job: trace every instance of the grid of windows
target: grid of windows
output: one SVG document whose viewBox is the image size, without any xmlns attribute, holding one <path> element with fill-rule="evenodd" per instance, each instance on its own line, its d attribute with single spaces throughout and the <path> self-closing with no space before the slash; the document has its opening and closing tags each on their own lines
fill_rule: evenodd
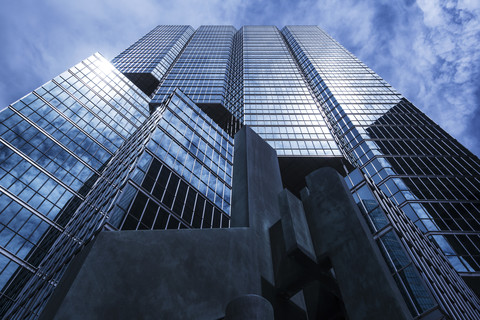
<svg viewBox="0 0 480 320">
<path fill-rule="evenodd" d="M 165 229 L 192 228 L 211 228 L 228 227 L 229 223 L 229 217 L 225 214 L 196 189 L 190 185 L 177 175 L 167 166 L 154 158 L 146 174 L 141 186 L 141 191 L 138 191 L 128 210 L 120 229 L 125 230 Z"/>
<path fill-rule="evenodd" d="M 218 104 L 225 105 L 226 78 L 232 47 L 233 38 L 236 30 L 233 26 L 202 26 L 197 29 L 177 61 L 163 81 L 154 96 L 151 103 L 156 104 L 164 102 L 169 96 L 175 88 L 179 88 L 193 100 L 196 104 Z"/>
<path fill-rule="evenodd" d="M 243 96 L 244 108 L 243 123 L 248 125 L 275 149 L 279 156 L 337 156 L 341 154 L 330 132 L 302 75 L 290 53 L 278 29 L 273 26 L 246 26 L 241 29 L 243 44 Z"/>
<path fill-rule="evenodd" d="M 414 316 L 428 313 L 435 304 L 425 286 L 429 286 L 438 303 L 455 319 L 467 319 L 480 317 L 478 306 L 480 301 L 468 287 L 453 268 L 449 260 L 434 242 L 430 241 L 396 204 L 387 197 L 375 184 L 372 180 L 357 168 L 344 178 L 352 192 L 353 196 L 365 218 L 393 274 L 395 280 Z M 416 268 L 423 273 L 426 284 L 422 281 L 417 272 Z M 405 253 L 409 253 L 410 259 Z M 445 295 L 446 290 L 449 294 Z"/>
<path fill-rule="evenodd" d="M 164 216 L 175 222 L 177 226 L 183 227 L 228 226 L 228 217 L 230 210 L 233 157 L 233 139 L 209 118 L 180 91 L 176 90 L 170 101 L 166 105 L 158 124 L 149 140 L 129 183 L 124 192 L 128 198 L 120 198 L 112 216 L 111 224 L 118 228 L 131 228 L 135 221 L 141 219 L 141 203 L 147 206 L 147 201 L 159 210 L 154 214 L 158 217 Z M 134 201 L 131 194 L 137 194 L 138 200 Z M 127 212 L 129 216 L 122 220 Z M 213 211 L 213 220 L 210 219 Z M 168 229 L 173 227 L 167 224 Z M 157 228 L 159 224 L 152 227 Z"/>
<path fill-rule="evenodd" d="M 58 236 L 65 233 L 66 225 L 99 176 L 105 164 L 124 141 L 138 128 L 148 115 L 148 102 L 145 95 L 140 91 L 99 54 L 95 54 L 6 108 L 0 112 L 0 249 L 0 259 L 1 315 L 14 302 L 22 286 L 37 270 L 42 259 Z"/>
<path fill-rule="evenodd" d="M 227 76 L 225 106 L 224 104 L 225 109 L 229 111 L 232 116 L 227 127 L 228 132 L 232 135 L 237 132 L 243 122 L 243 54 L 243 31 L 238 31 L 234 34 L 232 49 L 229 62 L 229 66 Z"/>
<path fill-rule="evenodd" d="M 177 57 L 192 35 L 194 31 L 193 27 L 183 25 L 167 26 L 163 25 L 155 28 L 127 49 L 112 60 L 113 65 L 121 72 L 129 78 L 147 94 L 150 95 L 155 89 Z"/>
</svg>

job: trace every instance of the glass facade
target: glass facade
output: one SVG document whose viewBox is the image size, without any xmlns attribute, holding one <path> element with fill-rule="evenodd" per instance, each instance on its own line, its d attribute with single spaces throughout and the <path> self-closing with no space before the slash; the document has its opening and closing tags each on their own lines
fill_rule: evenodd
<svg viewBox="0 0 480 320">
<path fill-rule="evenodd" d="M 478 177 L 480 170 L 480 161 L 424 114 L 392 88 L 382 79 L 318 27 L 290 26 L 284 28 L 283 32 L 317 97 L 328 120 L 332 125 L 334 134 L 349 161 L 373 179 L 375 183 L 421 230 L 438 244 L 457 271 L 466 276 L 479 274 L 480 242 L 479 208 L 480 184 Z"/>
<path fill-rule="evenodd" d="M 233 139 L 201 111 L 190 99 L 177 89 L 164 108 L 158 109 L 154 114 L 161 114 L 161 118 L 149 125 L 151 129 L 144 129 L 145 132 L 152 132 L 148 142 L 133 138 L 131 142 L 143 151 L 136 157 L 140 159 L 131 173 L 115 206 L 112 210 L 109 222 L 113 227 L 121 229 L 142 229 L 189 228 L 228 227 L 229 222 L 232 176 L 233 148 Z M 118 164 L 111 167 L 116 168 L 125 161 L 120 157 Z M 118 153 L 127 156 L 133 153 L 127 151 Z"/>
<path fill-rule="evenodd" d="M 232 26 L 201 26 L 195 32 L 190 41 L 156 92 L 151 102 L 153 104 L 159 104 L 163 102 L 168 98 L 175 88 L 179 88 L 197 104 L 219 104 L 224 105 L 226 86 L 226 79 L 232 47 L 233 39 L 236 29 Z"/>
<path fill-rule="evenodd" d="M 233 164 L 234 133 L 247 124 L 275 149 L 288 170 L 282 173 L 304 180 L 304 175 L 320 164 L 328 165 L 341 158 L 346 181 L 413 316 L 420 318 L 439 307 L 453 318 L 465 319 L 479 317 L 480 302 L 464 281 L 474 288 L 480 274 L 480 161 L 342 46 L 316 26 L 287 26 L 280 31 L 276 26 L 245 26 L 238 30 L 231 26 L 203 26 L 195 30 L 189 26 L 158 26 L 114 59 L 111 64 L 98 54 L 93 55 L 0 112 L 0 302 L 0 315 L 9 318 L 34 318 L 38 316 L 71 260 L 101 230 L 137 230 L 229 227 Z"/>
<path fill-rule="evenodd" d="M 136 42 L 119 55 L 112 60 L 113 65 L 133 82 L 148 95 L 152 94 L 158 85 L 180 53 L 192 35 L 194 30 L 191 26 L 179 25 L 173 26 L 158 26 Z"/>
<path fill-rule="evenodd" d="M 148 101 L 145 95 L 99 54 L 95 54 L 60 75 L 0 112 L 0 230 L 1 252 L 0 259 L 1 315 L 16 300 L 22 285 L 37 273 L 42 260 L 52 247 L 53 241 L 61 235 L 67 235 L 66 226 L 99 177 L 105 165 L 124 142 L 138 129 L 148 116 Z"/>
<path fill-rule="evenodd" d="M 304 78 L 289 51 L 278 28 L 274 26 L 246 26 L 241 29 L 243 46 L 243 122 L 255 131 L 276 150 L 279 156 L 337 156 L 341 154 L 313 97 Z"/>
<path fill-rule="evenodd" d="M 476 301 L 477 298 L 449 263 L 448 257 L 442 254 L 440 248 L 423 233 L 385 193 L 365 174 L 357 168 L 344 178 L 352 193 L 353 197 L 365 219 L 392 273 L 393 277 L 413 316 L 421 317 L 430 313 L 440 305 L 442 310 L 448 310 L 448 314 L 456 319 L 480 317 L 480 311 L 467 301 Z M 448 288 L 449 295 L 446 295 L 441 288 Z"/>
</svg>

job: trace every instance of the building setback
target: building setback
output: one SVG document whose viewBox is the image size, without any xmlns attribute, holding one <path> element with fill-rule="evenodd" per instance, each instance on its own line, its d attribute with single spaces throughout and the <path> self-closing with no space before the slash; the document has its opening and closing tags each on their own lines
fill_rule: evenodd
<svg viewBox="0 0 480 320">
<path fill-rule="evenodd" d="M 475 319 L 480 317 L 480 160 L 326 33 L 316 26 L 245 26 L 238 30 L 231 26 L 158 26 L 110 62 L 96 53 L 0 111 L 0 316 L 10 319 L 37 318 L 145 318 L 161 314 L 161 318 L 250 319 L 252 312 L 276 319 L 391 319 Z"/>
</svg>

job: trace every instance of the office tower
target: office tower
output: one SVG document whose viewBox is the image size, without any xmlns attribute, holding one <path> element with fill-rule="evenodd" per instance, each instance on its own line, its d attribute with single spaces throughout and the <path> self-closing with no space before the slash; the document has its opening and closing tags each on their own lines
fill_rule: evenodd
<svg viewBox="0 0 480 320">
<path fill-rule="evenodd" d="M 335 131 L 345 154 L 355 166 L 362 169 L 380 188 L 424 233 L 432 237 L 445 253 L 455 269 L 468 279 L 478 271 L 479 227 L 477 217 L 479 210 L 478 158 L 460 144 L 363 64 L 334 40 L 319 29 L 295 26 L 284 28 L 284 32 L 323 107 L 325 113 Z"/>
<path fill-rule="evenodd" d="M 264 269 L 279 263 L 277 242 L 279 229 L 272 217 L 285 223 L 299 216 L 283 208 L 292 202 L 309 216 L 305 229 L 317 220 L 310 215 L 315 199 L 309 192 L 318 189 L 314 182 L 305 183 L 306 177 L 322 178 L 313 171 L 323 167 L 333 167 L 344 177 L 363 220 L 359 227 L 377 247 L 370 253 L 381 252 L 379 264 L 390 270 L 385 288 L 400 297 L 399 310 L 407 310 L 410 317 L 471 319 L 480 316 L 479 286 L 480 258 L 480 161 L 370 69 L 323 31 L 316 26 L 288 26 L 280 30 L 273 26 L 245 26 L 238 30 L 231 26 L 158 26 L 112 60 L 111 64 L 98 54 L 93 55 L 1 111 L 0 148 L 0 245 L 0 315 L 11 318 L 37 318 L 49 301 L 64 274 L 71 274 L 71 261 L 88 251 L 101 231 L 169 229 L 206 229 L 248 227 L 254 230 L 264 254 L 272 245 L 273 262 L 260 262 L 262 278 L 290 303 L 294 289 L 281 286 L 282 273 L 275 279 Z M 248 217 L 250 224 L 235 217 L 235 208 L 240 211 L 243 192 L 258 191 L 256 202 L 276 202 L 277 179 L 292 195 L 282 193 L 278 214 L 264 219 Z M 269 176 L 256 167 L 232 190 L 245 159 L 271 153 L 249 138 L 255 134 L 274 149 L 280 172 L 271 171 L 272 182 L 266 181 L 265 188 L 246 187 L 251 179 L 262 185 Z M 333 298 L 337 309 L 324 312 L 352 311 L 352 303 L 344 290 L 346 306 L 342 307 L 342 291 Z M 309 243 L 300 254 L 302 263 L 320 263 Z M 292 286 L 303 292 L 309 310 L 308 291 L 303 280 Z M 255 228 L 265 224 L 270 230 L 271 242 Z M 339 283 L 346 266 L 333 263 Z M 269 299 L 277 313 L 280 307 L 271 295 Z M 242 156 L 241 161 L 234 157 L 234 149 Z M 357 271 L 352 261 L 351 274 Z"/>
</svg>

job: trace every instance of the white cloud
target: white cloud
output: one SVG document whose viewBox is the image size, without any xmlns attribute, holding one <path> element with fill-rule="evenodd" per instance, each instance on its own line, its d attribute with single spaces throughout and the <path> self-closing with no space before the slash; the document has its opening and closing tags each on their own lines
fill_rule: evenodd
<svg viewBox="0 0 480 320">
<path fill-rule="evenodd" d="M 459 138 L 469 147 L 479 150 L 478 141 L 470 137 L 463 139 L 468 133 L 471 117 L 479 111 L 478 101 L 475 94 L 476 84 L 471 81 L 478 76 L 480 57 L 478 50 L 478 42 L 480 35 L 478 8 L 473 10 L 465 10 L 470 6 L 464 5 L 460 6 L 453 2 L 427 1 L 418 1 L 419 6 L 422 11 L 424 27 L 420 33 L 423 41 L 414 51 L 419 60 L 423 60 L 415 72 L 423 75 L 428 86 L 428 93 L 417 98 L 427 111 L 443 127 L 455 137 Z M 428 60 L 423 58 L 429 56 Z"/>
</svg>

